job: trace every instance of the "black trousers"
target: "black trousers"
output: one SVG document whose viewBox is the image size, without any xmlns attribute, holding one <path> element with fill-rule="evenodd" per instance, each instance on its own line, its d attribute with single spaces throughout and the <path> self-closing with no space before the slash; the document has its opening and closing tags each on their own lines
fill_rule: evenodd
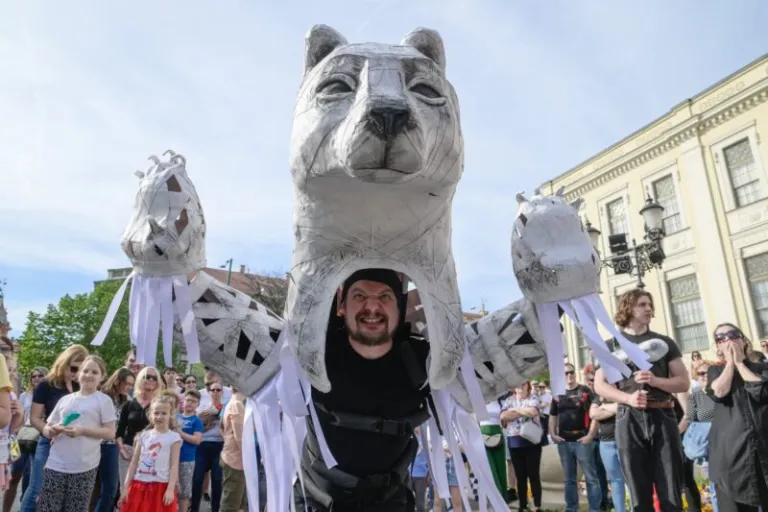
<svg viewBox="0 0 768 512">
<path fill-rule="evenodd" d="M 694 462 L 686 457 L 684 455 L 684 491 L 688 506 L 688 512 L 701 512 L 702 507 L 701 495 L 695 479 L 694 468 Z"/>
<path fill-rule="evenodd" d="M 517 490 L 520 510 L 525 510 L 528 503 L 527 492 L 529 481 L 533 497 L 534 506 L 540 509 L 542 500 L 542 491 L 540 475 L 540 470 L 542 451 L 542 445 L 540 445 L 509 449 L 510 457 L 515 473 L 517 480 Z"/>
<path fill-rule="evenodd" d="M 617 412 L 615 438 L 622 471 L 629 491 L 632 505 L 631 509 L 635 512 L 654 512 L 653 495 L 655 485 L 662 512 L 680 512 L 682 508 L 682 494 L 684 469 L 682 444 L 674 409 L 654 408 L 644 409 L 635 409 L 628 406 L 620 406 Z"/>
</svg>

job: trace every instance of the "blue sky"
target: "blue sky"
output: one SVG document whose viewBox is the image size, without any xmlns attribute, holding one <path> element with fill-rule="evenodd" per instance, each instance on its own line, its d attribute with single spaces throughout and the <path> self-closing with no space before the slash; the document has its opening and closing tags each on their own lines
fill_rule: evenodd
<svg viewBox="0 0 768 512">
<path fill-rule="evenodd" d="M 304 33 L 316 22 L 331 25 L 352 41 L 397 42 L 414 27 L 424 26 L 440 30 L 446 45 L 448 75 L 459 95 L 466 149 L 465 172 L 454 202 L 454 248 L 464 309 L 497 308 L 519 297 L 508 254 L 516 191 L 527 190 L 581 162 L 765 52 L 768 3 L 761 0 L 717 1 L 509 1 L 447 0 L 206 1 L 60 2 L 28 0 L 7 3 L 0 10 L 0 227 L 0 279 L 7 279 L 6 300 L 15 336 L 21 333 L 28 310 L 41 311 L 67 293 L 87 292 L 109 267 L 128 266 L 118 242 L 128 219 L 137 183 L 133 170 L 147 168 L 147 156 L 172 148 L 187 156 L 189 173 L 203 202 L 209 227 L 207 246 L 209 266 L 218 266 L 230 257 L 254 271 L 281 272 L 288 269 L 292 247 L 292 187 L 288 165 L 289 138 L 294 100 L 302 71 Z"/>
</svg>

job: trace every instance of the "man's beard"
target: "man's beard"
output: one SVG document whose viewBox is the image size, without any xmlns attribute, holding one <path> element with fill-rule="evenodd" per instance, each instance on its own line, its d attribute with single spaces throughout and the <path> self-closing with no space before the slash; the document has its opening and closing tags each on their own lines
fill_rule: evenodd
<svg viewBox="0 0 768 512">
<path fill-rule="evenodd" d="M 392 340 L 396 330 L 395 328 L 390 332 L 386 329 L 379 334 L 365 334 L 362 330 L 358 328 L 358 323 L 362 322 L 361 318 L 365 315 L 359 315 L 359 318 L 356 318 L 353 325 L 349 320 L 345 321 L 349 337 L 353 340 L 363 345 L 372 347 L 384 345 Z M 382 316 L 385 326 L 389 324 L 387 316 Z"/>
</svg>

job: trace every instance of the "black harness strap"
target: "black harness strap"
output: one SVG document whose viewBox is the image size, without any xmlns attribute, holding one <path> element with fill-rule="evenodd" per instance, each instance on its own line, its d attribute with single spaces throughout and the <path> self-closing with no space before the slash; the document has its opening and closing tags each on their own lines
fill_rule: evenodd
<svg viewBox="0 0 768 512">
<path fill-rule="evenodd" d="M 429 417 L 429 412 L 425 406 L 417 411 L 399 420 L 388 419 L 360 414 L 338 411 L 331 411 L 317 401 L 314 406 L 319 416 L 323 417 L 323 423 L 342 428 L 400 437 L 412 435 L 414 428 L 425 422 Z"/>
</svg>

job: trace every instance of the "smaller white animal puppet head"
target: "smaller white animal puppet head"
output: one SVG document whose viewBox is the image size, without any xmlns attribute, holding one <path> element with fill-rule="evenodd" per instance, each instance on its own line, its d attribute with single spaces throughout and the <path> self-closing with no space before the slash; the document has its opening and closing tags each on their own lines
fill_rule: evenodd
<svg viewBox="0 0 768 512">
<path fill-rule="evenodd" d="M 169 159 L 163 162 L 156 156 L 149 157 L 153 164 L 147 173 L 135 172 L 140 180 L 130 221 L 122 236 L 121 247 L 133 264 L 134 270 L 118 290 L 101 327 L 91 343 L 98 346 L 104 342 L 129 283 L 131 282 L 129 307 L 131 344 L 136 347 L 137 362 L 153 366 L 157 357 L 158 333 L 162 333 L 166 366 L 172 365 L 172 342 L 174 325 L 177 319 L 182 323 L 189 362 L 198 363 L 197 337 L 193 327 L 191 306 L 188 299 L 187 276 L 205 266 L 205 223 L 202 207 L 194 186 L 187 175 L 185 158 L 169 149 L 164 153 Z"/>
<path fill-rule="evenodd" d="M 313 386 L 324 392 L 331 390 L 324 363 L 326 329 L 335 293 L 347 277 L 360 269 L 385 268 L 402 273 L 415 283 L 423 303 L 432 346 L 429 382 L 437 390 L 454 380 L 464 351 L 463 321 L 451 248 L 450 205 L 463 169 L 463 144 L 456 93 L 445 75 L 445 50 L 438 32 L 419 28 L 406 35 L 399 45 L 372 43 L 350 44 L 336 30 L 320 24 L 311 29 L 306 39 L 304 76 L 295 108 L 290 161 L 294 180 L 296 199 L 294 221 L 295 247 L 285 315 L 289 330 L 288 343 Z"/>
<path fill-rule="evenodd" d="M 150 158 L 154 165 L 145 173 L 136 171 L 140 181 L 130 222 L 122 236 L 121 247 L 131 261 L 137 274 L 148 276 L 161 276 L 184 275 L 197 271 L 205 266 L 205 221 L 201 204 L 194 186 L 188 176 L 184 157 L 169 150 L 163 153 L 170 158 L 164 162 L 154 155 Z"/>
<path fill-rule="evenodd" d="M 535 304 L 548 356 L 552 390 L 555 395 L 565 393 L 563 361 L 564 357 L 564 345 L 559 322 L 559 310 L 567 315 L 584 334 L 585 340 L 602 366 L 609 381 L 614 382 L 631 373 L 629 367 L 610 353 L 598 331 L 598 324 L 602 324 L 615 337 L 630 360 L 643 370 L 649 369 L 648 355 L 621 335 L 615 327 L 598 296 L 601 261 L 577 212 L 579 200 L 575 206 L 567 204 L 561 188 L 553 195 L 541 195 L 538 191 L 529 199 L 518 193 L 518 213 L 514 225 L 511 248 L 514 271 L 523 295 Z"/>
<path fill-rule="evenodd" d="M 562 301 L 599 292 L 600 259 L 574 207 L 566 203 L 560 189 L 555 195 L 545 196 L 538 193 L 529 199 L 517 194 L 518 210 L 512 234 L 512 258 L 514 271 L 524 296 L 535 303 L 544 303 Z"/>
<path fill-rule="evenodd" d="M 220 375 L 224 380 L 235 384 L 239 391 L 250 397 L 264 386 L 279 370 L 279 350 L 273 350 L 284 326 L 283 320 L 276 314 L 247 295 L 216 280 L 204 271 L 199 271 L 189 284 L 189 297 L 192 307 L 199 344 L 201 360 Z M 177 325 L 174 336 L 179 339 L 183 338 L 182 325 Z"/>
</svg>

